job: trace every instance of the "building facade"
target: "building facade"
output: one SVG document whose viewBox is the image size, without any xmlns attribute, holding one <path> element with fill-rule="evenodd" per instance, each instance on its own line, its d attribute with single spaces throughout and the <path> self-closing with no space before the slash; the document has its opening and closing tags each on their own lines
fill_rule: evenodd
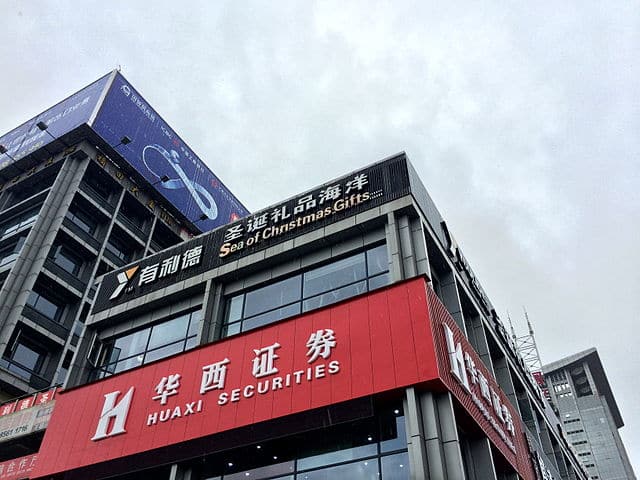
<svg viewBox="0 0 640 480">
<path fill-rule="evenodd" d="M 396 155 L 104 275 L 74 355 L 64 392 L 59 394 L 31 478 L 94 478 L 257 479 L 581 479 L 589 478 L 562 432 L 560 422 L 527 369 L 465 257 L 405 155 Z"/>
<path fill-rule="evenodd" d="M 55 386 L 62 383 L 71 367 L 81 334 L 96 293 L 95 280 L 108 272 L 190 238 L 204 228 L 223 224 L 248 212 L 222 185 L 204 188 L 205 179 L 214 177 L 162 119 L 118 72 L 112 72 L 0 138 L 0 443 L 0 462 L 36 452 L 54 402 Z M 165 153 L 171 157 L 172 163 L 160 165 Z M 189 159 L 189 164 L 179 162 L 180 157 Z M 165 140 L 156 137 L 160 130 Z"/>
<path fill-rule="evenodd" d="M 622 417 L 596 348 L 591 349 L 566 357 L 543 367 L 544 375 L 550 398 L 557 409 L 566 434 L 592 479 L 623 480 L 635 480 L 636 478 L 618 431 L 624 424 Z"/>
</svg>

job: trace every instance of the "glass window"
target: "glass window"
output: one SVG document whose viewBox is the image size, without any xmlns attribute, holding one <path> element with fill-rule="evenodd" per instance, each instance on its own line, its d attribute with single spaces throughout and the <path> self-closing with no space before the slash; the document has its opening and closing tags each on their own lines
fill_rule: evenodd
<svg viewBox="0 0 640 480">
<path fill-rule="evenodd" d="M 377 454 L 377 443 L 371 443 L 371 444 L 329 452 L 314 456 L 300 459 L 298 461 L 298 469 L 303 470 L 315 468 L 326 465 L 334 464 L 365 457 L 373 456 Z"/>
<path fill-rule="evenodd" d="M 300 295 L 300 276 L 296 276 L 275 283 L 271 285 L 255 290 L 246 294 L 245 299 L 244 316 L 249 317 L 293 302 L 299 299 Z"/>
<path fill-rule="evenodd" d="M 44 349 L 24 340 L 24 338 L 20 338 L 15 344 L 7 363 L 8 370 L 25 378 L 29 379 L 33 374 L 37 374 L 43 367 L 47 354 Z"/>
<path fill-rule="evenodd" d="M 117 339 L 115 341 L 113 350 L 115 355 L 112 355 L 112 361 L 113 361 L 123 358 L 127 358 L 136 354 L 142 353 L 146 350 L 150 331 L 150 329 L 144 329 Z"/>
<path fill-rule="evenodd" d="M 27 300 L 27 304 L 46 317 L 57 322 L 62 314 L 63 306 L 56 300 L 50 299 L 35 291 L 31 291 Z"/>
<path fill-rule="evenodd" d="M 256 468 L 223 476 L 225 480 L 237 480 L 249 478 L 254 480 L 258 480 L 266 478 L 271 478 L 278 475 L 287 475 L 284 477 L 277 477 L 278 479 L 287 478 L 292 478 L 289 474 L 294 471 L 294 461 L 287 461 L 276 464 L 263 466 Z"/>
<path fill-rule="evenodd" d="M 112 236 L 108 240 L 104 248 L 110 252 L 118 258 L 124 261 L 129 261 L 131 257 L 131 253 L 123 241 L 118 238 Z"/>
<path fill-rule="evenodd" d="M 30 370 L 35 371 L 37 367 L 41 360 L 42 356 L 39 352 L 21 343 L 18 343 L 13 354 L 12 359 L 13 361 Z"/>
<path fill-rule="evenodd" d="M 197 334 L 202 313 L 198 310 L 165 321 L 124 336 L 105 342 L 105 352 L 101 366 L 95 372 L 98 378 L 130 369 L 192 348 L 197 345 Z"/>
<path fill-rule="evenodd" d="M 358 295 L 367 291 L 367 286 L 366 281 L 355 283 L 311 298 L 303 301 L 303 309 L 305 312 L 338 302 L 339 301 Z"/>
<path fill-rule="evenodd" d="M 184 341 L 179 342 L 171 344 L 154 350 L 149 350 L 146 354 L 144 358 L 144 363 L 148 363 L 155 360 L 161 359 L 180 352 L 184 351 Z"/>
<path fill-rule="evenodd" d="M 300 303 L 296 303 L 291 305 L 273 310 L 264 314 L 258 315 L 245 320 L 242 324 L 242 331 L 246 331 L 272 323 L 282 319 L 290 317 L 300 313 Z"/>
<path fill-rule="evenodd" d="M 8 220 L 4 225 L 0 226 L 0 236 L 8 235 L 17 231 L 24 227 L 32 225 L 37 219 L 40 208 L 40 206 L 37 206 L 19 214 Z"/>
<path fill-rule="evenodd" d="M 68 218 L 77 226 L 82 230 L 89 234 L 93 234 L 95 230 L 97 225 L 95 221 L 91 217 L 89 214 L 82 210 L 76 209 L 78 210 L 70 211 L 72 210 L 67 211 L 66 217 Z"/>
<path fill-rule="evenodd" d="M 394 418 L 381 423 L 381 435 L 383 439 L 380 443 L 380 448 L 382 452 L 387 452 L 399 450 L 407 448 L 407 442 L 405 424 L 405 418 L 399 409 L 394 410 Z"/>
<path fill-rule="evenodd" d="M 336 289 L 342 286 L 353 283 L 366 277 L 365 255 L 362 253 L 330 264 L 304 273 L 304 290 L 303 294 L 305 298 L 325 292 Z"/>
<path fill-rule="evenodd" d="M 389 284 L 390 282 L 390 277 L 388 272 L 387 272 L 369 279 L 369 290 L 374 290 L 380 288 Z"/>
<path fill-rule="evenodd" d="M 381 273 L 387 272 L 389 269 L 388 261 L 387 248 L 386 244 L 367 251 L 367 261 L 368 275 L 371 276 L 377 275 Z"/>
<path fill-rule="evenodd" d="M 54 250 L 53 260 L 56 264 L 69 273 L 73 275 L 79 273 L 82 263 L 82 258 L 78 256 L 65 247 L 59 246 Z"/>
<path fill-rule="evenodd" d="M 407 451 L 406 452 L 396 454 L 382 457 L 382 478 L 385 480 L 409 480 L 409 460 Z"/>
<path fill-rule="evenodd" d="M 244 297 L 244 294 L 243 294 L 230 298 L 227 305 L 226 316 L 226 322 L 231 323 L 241 319 L 242 317 L 242 313 Z"/>
<path fill-rule="evenodd" d="M 189 320 L 189 315 L 184 315 L 153 327 L 148 347 L 149 350 L 154 349 L 162 345 L 169 344 L 181 339 L 185 339 L 187 335 Z"/>
<path fill-rule="evenodd" d="M 330 480 L 339 479 L 362 480 L 379 480 L 378 462 L 377 459 L 371 459 L 354 462 L 349 464 L 345 464 L 302 473 L 298 477 L 307 480 Z"/>
<path fill-rule="evenodd" d="M 1 267 L 17 259 L 26 239 L 26 236 L 21 236 L 16 242 L 0 247 L 0 267 Z"/>
<path fill-rule="evenodd" d="M 279 480 L 287 479 L 308 480 L 359 479 L 408 480 L 410 471 L 401 400 L 376 406 L 376 414 L 367 418 L 325 427 L 321 430 L 310 431 L 286 437 L 279 436 L 265 442 L 211 454 L 201 460 L 203 468 L 201 478 L 208 480 L 237 480 L 244 478 Z M 402 439 L 392 447 L 389 442 Z"/>
<path fill-rule="evenodd" d="M 227 302 L 222 336 L 225 337 L 256 328 L 305 312 L 313 310 L 381 287 L 389 283 L 388 261 L 386 245 L 381 245 L 322 266 L 311 269 L 301 274 L 263 286 L 229 298 Z"/>
</svg>

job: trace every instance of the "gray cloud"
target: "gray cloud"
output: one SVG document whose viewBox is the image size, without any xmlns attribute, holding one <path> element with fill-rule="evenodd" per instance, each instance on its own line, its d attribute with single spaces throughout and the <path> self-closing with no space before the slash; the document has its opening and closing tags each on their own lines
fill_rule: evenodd
<svg viewBox="0 0 640 480">
<path fill-rule="evenodd" d="M 182 10 L 173 2 L 157 1 L 150 7 L 133 7 L 130 2 L 57 2 L 55 8 L 30 3 L 5 1 L 0 53 L 3 62 L 0 131 L 8 130 L 118 65 L 137 88 L 250 209 L 258 209 L 338 175 L 401 150 L 407 151 L 502 316 L 509 310 L 521 333 L 524 329 L 521 308 L 525 304 L 535 325 L 544 362 L 592 346 L 598 347 L 627 424 L 622 433 L 638 472 L 640 464 L 640 407 L 635 400 L 639 363 L 634 344 L 640 308 L 640 263 L 635 244 L 640 235 L 639 85 L 640 11 L 635 2 L 514 2 L 498 5 L 453 4 L 443 7 L 435 2 L 279 2 L 195 2 Z"/>
</svg>

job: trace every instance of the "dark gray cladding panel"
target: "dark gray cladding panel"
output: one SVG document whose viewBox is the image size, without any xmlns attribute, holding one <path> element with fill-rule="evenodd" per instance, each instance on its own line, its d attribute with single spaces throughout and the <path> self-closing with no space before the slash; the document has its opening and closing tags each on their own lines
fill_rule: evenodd
<svg viewBox="0 0 640 480">
<path fill-rule="evenodd" d="M 135 263 L 105 276 L 98 293 L 93 312 L 99 312 L 195 276 L 212 269 L 310 232 L 323 228 L 336 222 L 407 195 L 410 191 L 409 168 L 405 153 L 402 153 L 336 179 L 249 216 Z"/>
</svg>

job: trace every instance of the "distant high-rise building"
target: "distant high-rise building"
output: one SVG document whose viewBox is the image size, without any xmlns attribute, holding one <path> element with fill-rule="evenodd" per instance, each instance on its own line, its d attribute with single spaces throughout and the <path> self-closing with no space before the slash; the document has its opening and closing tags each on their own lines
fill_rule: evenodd
<svg viewBox="0 0 640 480">
<path fill-rule="evenodd" d="M 611 480 L 635 480 L 636 478 L 618 431 L 624 424 L 623 420 L 596 348 L 592 348 L 564 358 L 543 367 L 544 374 L 550 397 L 557 408 L 566 434 L 592 479 Z"/>
</svg>

